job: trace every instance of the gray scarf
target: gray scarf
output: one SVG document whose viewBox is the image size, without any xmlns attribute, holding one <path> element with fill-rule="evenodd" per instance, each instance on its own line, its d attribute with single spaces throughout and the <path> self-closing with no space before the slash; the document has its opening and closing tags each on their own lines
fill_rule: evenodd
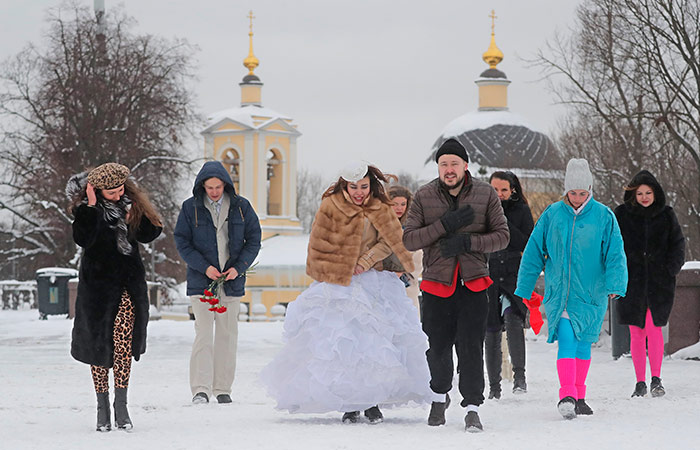
<svg viewBox="0 0 700 450">
<path fill-rule="evenodd" d="M 118 252 L 124 255 L 130 255 L 133 249 L 131 244 L 128 240 L 128 229 L 125 219 L 132 202 L 128 196 L 124 193 L 118 202 L 113 202 L 98 196 L 98 204 L 102 208 L 104 219 L 110 228 L 116 230 Z"/>
</svg>

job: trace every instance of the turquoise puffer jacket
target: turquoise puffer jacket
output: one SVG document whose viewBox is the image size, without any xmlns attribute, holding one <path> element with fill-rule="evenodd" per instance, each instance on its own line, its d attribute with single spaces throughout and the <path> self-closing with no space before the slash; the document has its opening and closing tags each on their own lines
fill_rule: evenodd
<svg viewBox="0 0 700 450">
<path fill-rule="evenodd" d="M 578 214 L 563 200 L 549 206 L 540 217 L 525 248 L 520 266 L 515 295 L 525 298 L 530 298 L 539 275 L 544 267 L 545 279 L 545 293 L 543 305 L 548 321 L 549 343 L 557 340 L 558 323 L 565 308 L 570 318 L 576 338 L 583 342 L 594 342 L 598 339 L 608 302 L 608 294 L 625 296 L 628 277 L 623 241 L 615 216 L 609 208 L 591 198 Z"/>
</svg>

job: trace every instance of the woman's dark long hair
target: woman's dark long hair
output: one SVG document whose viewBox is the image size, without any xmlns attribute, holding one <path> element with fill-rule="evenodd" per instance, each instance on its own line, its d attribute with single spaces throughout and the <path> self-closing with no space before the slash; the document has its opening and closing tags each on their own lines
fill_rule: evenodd
<svg viewBox="0 0 700 450">
<path fill-rule="evenodd" d="M 489 182 L 495 178 L 508 182 L 512 191 L 510 200 L 515 201 L 522 200 L 524 204 L 528 204 L 527 199 L 522 189 L 521 184 L 517 176 L 513 172 L 509 171 L 496 171 L 489 177 Z"/>
<path fill-rule="evenodd" d="M 140 224 L 142 217 L 145 215 L 154 225 L 162 227 L 162 221 L 160 216 L 151 202 L 146 192 L 140 189 L 136 183 L 130 178 L 128 178 L 124 184 L 125 194 L 132 202 L 129 214 L 128 224 Z M 73 201 L 70 208 L 72 210 L 83 202 L 87 195 L 86 189 L 82 189 L 79 195 Z M 130 227 L 129 236 L 133 238 L 139 226 Z M 97 197 L 103 198 L 100 189 L 95 189 Z"/>
<path fill-rule="evenodd" d="M 385 174 L 378 169 L 377 167 L 369 165 L 368 168 L 368 172 L 364 175 L 369 177 L 370 185 L 370 194 L 384 203 L 390 205 L 394 204 L 388 196 L 384 188 L 383 183 L 387 183 L 391 180 L 396 178 L 396 176 L 389 174 Z M 323 193 L 322 198 L 325 198 L 343 190 L 347 190 L 347 181 L 341 177 L 334 183 Z"/>
</svg>

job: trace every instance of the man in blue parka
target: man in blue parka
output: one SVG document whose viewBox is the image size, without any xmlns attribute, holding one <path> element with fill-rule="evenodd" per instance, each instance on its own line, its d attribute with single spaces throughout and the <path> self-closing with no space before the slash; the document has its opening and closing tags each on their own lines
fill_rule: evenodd
<svg viewBox="0 0 700 450">
<path fill-rule="evenodd" d="M 211 395 L 216 396 L 218 403 L 231 403 L 231 388 L 235 373 L 240 299 L 244 295 L 245 273 L 256 257 L 261 247 L 261 230 L 257 215 L 248 201 L 236 193 L 230 176 L 222 164 L 216 160 L 205 163 L 196 177 L 192 196 L 183 203 L 174 234 L 177 249 L 187 265 L 187 294 L 190 298 L 195 319 L 195 335 L 190 362 L 190 382 L 194 403 L 207 403 Z M 226 275 L 219 297 L 220 303 L 227 308 L 223 313 L 210 311 L 211 304 L 199 301 L 210 282 Z"/>
<path fill-rule="evenodd" d="M 565 179 L 565 198 L 549 206 L 541 215 L 530 237 L 522 257 L 515 294 L 525 299 L 530 298 L 543 267 L 545 276 L 545 296 L 542 304 L 548 321 L 549 342 L 559 341 L 557 368 L 560 384 L 558 410 L 567 419 L 594 413 L 585 401 L 586 387 L 585 382 L 590 365 L 591 344 L 598 339 L 608 302 L 625 295 L 628 279 L 623 240 L 613 211 L 592 198 L 592 176 L 586 159 L 573 159 L 568 162 Z"/>
</svg>

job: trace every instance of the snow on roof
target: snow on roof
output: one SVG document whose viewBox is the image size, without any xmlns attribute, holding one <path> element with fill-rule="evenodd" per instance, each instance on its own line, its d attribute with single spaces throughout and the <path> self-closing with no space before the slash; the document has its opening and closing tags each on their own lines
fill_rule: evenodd
<svg viewBox="0 0 700 450">
<path fill-rule="evenodd" d="M 275 236 L 262 241 L 262 247 L 256 260 L 258 268 L 293 267 L 306 267 L 306 261 L 309 235 L 299 235 L 297 236 Z"/>
<path fill-rule="evenodd" d="M 207 127 L 227 118 L 243 124 L 252 128 L 259 128 L 265 125 L 272 120 L 280 119 L 287 120 L 291 120 L 291 117 L 277 112 L 268 108 L 252 105 L 246 105 L 246 106 L 228 109 L 213 113 L 207 118 Z M 256 125 L 253 117 L 257 117 L 268 118 L 264 122 Z"/>
<path fill-rule="evenodd" d="M 440 134 L 445 137 L 457 136 L 467 131 L 478 129 L 487 129 L 495 125 L 508 125 L 523 126 L 534 131 L 539 131 L 534 128 L 519 115 L 506 110 L 501 110 L 497 111 L 473 111 L 460 116 L 448 123 Z"/>
<path fill-rule="evenodd" d="M 46 268 L 41 268 L 36 271 L 37 275 L 43 274 L 44 275 L 65 275 L 74 277 L 78 277 L 78 270 L 70 268 L 50 267 L 44 267 Z"/>
<path fill-rule="evenodd" d="M 700 261 L 686 261 L 682 267 L 682 270 L 699 270 L 700 268 Z"/>
</svg>

